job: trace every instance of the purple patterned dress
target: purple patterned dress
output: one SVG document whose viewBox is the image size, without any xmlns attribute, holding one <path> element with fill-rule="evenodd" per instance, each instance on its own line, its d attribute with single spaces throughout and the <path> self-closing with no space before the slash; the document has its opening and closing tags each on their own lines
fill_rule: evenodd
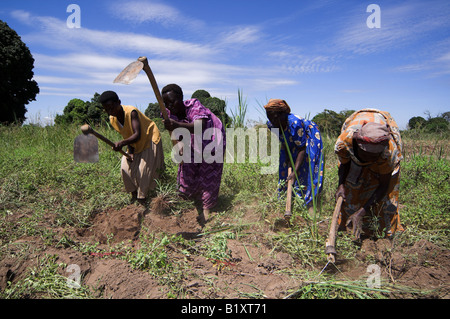
<svg viewBox="0 0 450 319">
<path fill-rule="evenodd" d="M 212 209 L 217 203 L 223 168 L 224 156 L 218 156 L 211 162 L 203 155 L 208 154 L 215 155 L 217 151 L 220 154 L 225 154 L 225 147 L 226 143 L 225 130 L 222 123 L 218 117 L 212 113 L 209 109 L 202 105 L 198 99 L 191 99 L 183 102 L 186 108 L 186 118 L 180 120 L 168 110 L 169 117 L 175 121 L 187 123 L 192 123 L 196 120 L 203 119 L 207 119 L 205 127 L 203 127 L 201 134 L 191 134 L 191 161 L 183 161 L 179 166 L 177 180 L 179 191 L 190 198 L 201 200 L 203 209 Z M 212 148 L 213 144 L 217 147 Z M 194 140 L 197 136 L 197 142 Z"/>
</svg>

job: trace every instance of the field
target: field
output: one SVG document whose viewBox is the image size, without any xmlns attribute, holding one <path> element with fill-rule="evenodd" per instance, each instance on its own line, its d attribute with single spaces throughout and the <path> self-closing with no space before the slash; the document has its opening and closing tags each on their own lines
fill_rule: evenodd
<svg viewBox="0 0 450 319">
<path fill-rule="evenodd" d="M 78 126 L 61 127 L 11 126 L 0 128 L 0 298 L 11 299 L 27 298 L 152 299 L 282 298 L 297 299 L 335 298 L 390 299 L 421 298 L 446 299 L 450 297 L 450 249 L 449 245 L 450 197 L 450 143 L 447 136 L 404 133 L 405 158 L 402 164 L 400 198 L 400 216 L 406 231 L 391 241 L 381 238 L 366 238 L 358 245 L 350 234 L 341 231 L 337 238 L 337 260 L 335 264 L 327 263 L 324 247 L 334 206 L 334 194 L 337 184 L 337 161 L 333 153 L 334 138 L 324 137 L 326 169 L 324 189 L 320 204 L 312 216 L 298 203 L 294 202 L 293 224 L 289 226 L 282 220 L 286 201 L 277 197 L 277 175 L 261 175 L 259 163 L 225 164 L 218 207 L 205 227 L 201 228 L 196 221 L 197 211 L 193 202 L 181 200 L 176 193 L 176 165 L 170 159 L 171 146 L 167 131 L 163 133 L 166 171 L 152 195 L 153 199 L 144 206 L 130 202 L 130 196 L 124 192 L 120 174 L 120 156 L 100 141 L 100 162 L 93 164 L 78 164 L 73 161 L 73 140 L 81 133 Z M 118 140 L 119 136 L 110 128 L 104 127 L 97 130 L 112 140 Z"/>
</svg>

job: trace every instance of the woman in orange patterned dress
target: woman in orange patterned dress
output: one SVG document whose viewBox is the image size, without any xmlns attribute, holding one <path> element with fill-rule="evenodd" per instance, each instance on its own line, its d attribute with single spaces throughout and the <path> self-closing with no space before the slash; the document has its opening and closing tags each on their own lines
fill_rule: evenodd
<svg viewBox="0 0 450 319">
<path fill-rule="evenodd" d="M 403 231 L 398 212 L 398 204 L 400 173 L 400 163 L 403 158 L 402 153 L 402 142 L 398 126 L 394 120 L 388 112 L 372 109 L 363 109 L 353 113 L 345 122 L 335 145 L 335 151 L 339 160 L 339 184 L 336 194 L 336 200 L 341 196 L 344 200 L 338 222 L 341 229 L 352 224 L 352 232 L 359 240 L 362 232 L 374 236 L 391 238 L 398 231 Z"/>
</svg>

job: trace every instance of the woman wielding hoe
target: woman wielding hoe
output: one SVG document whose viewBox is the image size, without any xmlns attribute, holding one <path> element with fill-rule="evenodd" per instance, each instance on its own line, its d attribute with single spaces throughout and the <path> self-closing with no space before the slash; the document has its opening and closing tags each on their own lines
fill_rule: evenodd
<svg viewBox="0 0 450 319">
<path fill-rule="evenodd" d="M 275 128 L 280 129 L 279 137 L 281 144 L 279 167 L 279 191 L 283 191 L 286 186 L 281 186 L 283 181 L 294 180 L 293 187 L 297 195 L 304 199 L 306 205 L 311 210 L 313 207 L 313 196 L 317 198 L 322 189 L 324 163 L 322 152 L 322 141 L 320 132 L 317 126 L 314 122 L 307 120 L 291 113 L 290 107 L 284 100 L 278 99 L 271 99 L 268 104 L 264 106 L 268 119 L 268 129 Z M 295 170 L 288 176 L 288 168 L 292 166 L 288 152 L 286 148 L 286 142 L 293 160 Z M 285 219 L 291 216 L 285 215 Z"/>
<path fill-rule="evenodd" d="M 336 195 L 336 200 L 341 196 L 344 200 L 338 222 L 341 229 L 351 224 L 353 233 L 358 240 L 364 230 L 373 235 L 391 237 L 398 231 L 403 231 L 398 212 L 398 204 L 400 173 L 400 162 L 402 158 L 402 142 L 398 126 L 394 120 L 388 112 L 371 109 L 362 109 L 352 114 L 345 122 L 335 145 L 335 151 L 339 160 L 339 183 Z"/>
<path fill-rule="evenodd" d="M 164 121 L 165 126 L 170 132 L 179 128 L 189 131 L 189 135 L 190 141 L 182 141 L 186 148 L 191 147 L 182 151 L 192 154 L 189 159 L 179 164 L 177 179 L 179 190 L 185 197 L 201 202 L 202 209 L 199 213 L 198 220 L 199 224 L 203 226 L 207 221 L 211 210 L 217 203 L 223 168 L 223 155 L 225 151 L 225 131 L 222 122 L 209 109 L 202 105 L 198 99 L 190 99 L 183 102 L 183 93 L 181 88 L 175 84 L 169 84 L 162 89 L 162 96 L 164 103 L 168 110 L 169 119 Z M 215 145 L 214 150 L 210 153 L 215 153 L 215 159 L 211 161 L 205 159 L 204 156 L 205 147 L 212 143 Z M 200 161 L 195 155 L 200 155 Z M 208 134 L 208 139 L 203 137 Z"/>
<path fill-rule="evenodd" d="M 149 191 L 156 187 L 155 179 L 159 177 L 160 172 L 164 169 L 164 156 L 160 132 L 155 123 L 147 117 L 135 107 L 131 106 L 121 105 L 121 101 L 116 93 L 112 91 L 107 91 L 101 94 L 99 100 L 103 107 L 110 117 L 110 122 L 114 129 L 122 135 L 123 139 L 115 143 L 114 150 L 117 151 L 121 150 L 123 146 L 128 146 L 128 154 L 131 155 L 131 160 L 124 156 L 122 157 L 121 168 L 122 179 L 127 192 L 132 193 L 132 199 L 144 204 Z"/>
</svg>

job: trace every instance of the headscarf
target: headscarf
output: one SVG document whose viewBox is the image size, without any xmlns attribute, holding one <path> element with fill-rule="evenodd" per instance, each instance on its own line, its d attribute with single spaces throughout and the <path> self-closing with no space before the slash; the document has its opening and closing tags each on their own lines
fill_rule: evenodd
<svg viewBox="0 0 450 319">
<path fill-rule="evenodd" d="M 280 99 L 270 99 L 267 105 L 264 106 L 265 110 L 268 111 L 280 112 L 289 113 L 291 112 L 291 110 L 288 104 L 284 100 Z"/>
<path fill-rule="evenodd" d="M 360 130 L 356 132 L 355 138 L 359 148 L 367 152 L 374 153 L 381 153 L 385 149 L 389 142 L 390 136 L 389 130 L 387 126 L 379 123 L 372 122 L 368 122 L 362 126 Z"/>
</svg>

